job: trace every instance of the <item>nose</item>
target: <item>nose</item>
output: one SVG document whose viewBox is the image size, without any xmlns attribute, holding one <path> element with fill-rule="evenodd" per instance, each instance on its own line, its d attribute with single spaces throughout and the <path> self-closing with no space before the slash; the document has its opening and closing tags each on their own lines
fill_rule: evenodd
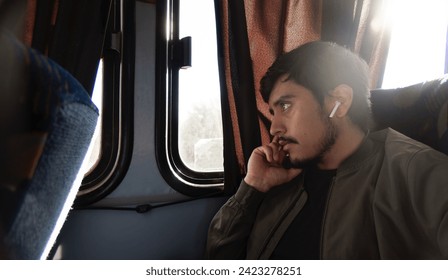
<svg viewBox="0 0 448 280">
<path fill-rule="evenodd" d="M 273 116 L 271 119 L 270 134 L 273 136 L 280 136 L 285 134 L 286 130 L 280 117 Z"/>
</svg>

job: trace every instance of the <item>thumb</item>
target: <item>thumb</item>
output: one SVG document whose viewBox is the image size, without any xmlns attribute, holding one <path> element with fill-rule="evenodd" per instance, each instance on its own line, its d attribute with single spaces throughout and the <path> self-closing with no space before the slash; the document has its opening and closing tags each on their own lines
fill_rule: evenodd
<svg viewBox="0 0 448 280">
<path fill-rule="evenodd" d="M 289 168 L 291 169 L 287 169 L 286 172 L 288 180 L 289 181 L 296 177 L 300 174 L 302 173 L 303 169 L 293 168 Z"/>
</svg>

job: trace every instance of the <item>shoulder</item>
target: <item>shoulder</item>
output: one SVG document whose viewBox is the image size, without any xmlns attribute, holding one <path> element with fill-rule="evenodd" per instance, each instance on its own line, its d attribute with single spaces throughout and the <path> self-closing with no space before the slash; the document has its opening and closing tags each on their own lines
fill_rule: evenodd
<svg viewBox="0 0 448 280">
<path fill-rule="evenodd" d="M 370 136 L 373 140 L 382 144 L 384 151 L 384 158 L 388 165 L 396 170 L 401 169 L 406 173 L 411 172 L 421 174 L 425 170 L 448 170 L 448 156 L 428 146 L 396 131 L 389 128 L 372 133 Z"/>
<path fill-rule="evenodd" d="M 443 157 L 447 158 L 447 156 L 440 152 L 432 148 L 425 144 L 415 140 L 397 131 L 389 128 L 378 131 L 372 132 L 369 136 L 372 140 L 383 145 L 386 154 L 398 156 L 407 156 L 412 157 L 421 152 L 426 152 L 438 154 L 443 158 Z"/>
</svg>

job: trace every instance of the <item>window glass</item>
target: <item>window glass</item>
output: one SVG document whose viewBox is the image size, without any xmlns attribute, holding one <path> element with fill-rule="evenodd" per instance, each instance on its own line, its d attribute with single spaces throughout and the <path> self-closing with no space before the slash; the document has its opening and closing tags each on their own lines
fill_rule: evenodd
<svg viewBox="0 0 448 280">
<path fill-rule="evenodd" d="M 448 1 L 442 0 L 420 0 L 416 1 L 400 0 L 389 1 L 388 13 L 388 17 L 392 27 L 392 31 L 390 47 L 382 87 L 389 88 L 402 87 L 441 77 L 445 73 L 447 28 L 448 24 Z"/>
<path fill-rule="evenodd" d="M 99 116 L 96 128 L 89 148 L 90 154 L 86 154 L 89 156 L 88 160 L 86 164 L 86 174 L 90 173 L 95 167 L 99 160 L 100 156 L 101 147 L 102 113 L 103 81 L 103 62 L 101 59 L 100 61 L 97 72 L 92 98 L 93 103 L 96 105 L 99 111 Z"/>
<path fill-rule="evenodd" d="M 215 172 L 223 171 L 223 142 L 221 112 L 219 77 L 218 68 L 214 0 L 180 0 L 179 29 L 179 38 L 192 36 L 192 67 L 184 69 L 179 69 L 179 83 L 178 146 L 181 159 L 186 166 L 195 172 Z"/>
</svg>

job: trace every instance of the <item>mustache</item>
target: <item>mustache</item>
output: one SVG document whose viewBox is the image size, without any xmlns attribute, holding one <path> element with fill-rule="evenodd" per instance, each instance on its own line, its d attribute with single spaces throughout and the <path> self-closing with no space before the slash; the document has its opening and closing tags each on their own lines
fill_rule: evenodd
<svg viewBox="0 0 448 280">
<path fill-rule="evenodd" d="M 294 138 L 286 136 L 280 136 L 278 140 L 283 142 L 290 143 L 299 144 L 299 141 L 298 141 Z"/>
</svg>

